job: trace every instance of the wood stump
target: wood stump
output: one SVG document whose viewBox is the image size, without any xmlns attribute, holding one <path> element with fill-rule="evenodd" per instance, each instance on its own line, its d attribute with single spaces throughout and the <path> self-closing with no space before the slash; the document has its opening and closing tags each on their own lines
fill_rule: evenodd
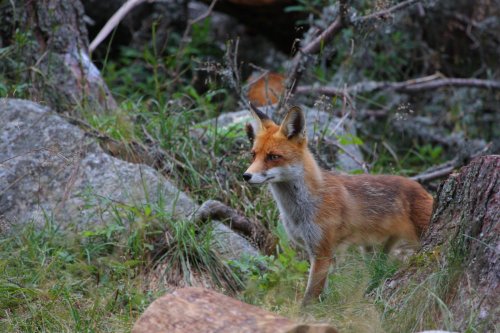
<svg viewBox="0 0 500 333">
<path fill-rule="evenodd" d="M 435 210 L 428 230 L 424 236 L 422 249 L 412 260 L 409 266 L 401 270 L 385 284 L 384 299 L 389 301 L 386 312 L 396 322 L 408 313 L 415 314 L 418 308 L 418 315 L 414 322 L 402 323 L 396 328 L 400 331 L 412 331 L 416 329 L 430 329 L 429 325 L 446 324 L 446 328 L 464 332 L 472 328 L 478 332 L 493 332 L 500 327 L 500 155 L 490 155 L 477 158 L 458 172 L 450 176 L 440 187 L 435 202 Z"/>
</svg>

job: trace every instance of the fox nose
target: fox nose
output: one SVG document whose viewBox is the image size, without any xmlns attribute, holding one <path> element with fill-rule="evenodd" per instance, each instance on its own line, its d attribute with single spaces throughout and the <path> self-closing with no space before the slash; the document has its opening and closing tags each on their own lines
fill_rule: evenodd
<svg viewBox="0 0 500 333">
<path fill-rule="evenodd" d="M 244 173 L 243 175 L 243 179 L 246 181 L 248 181 L 252 178 L 252 174 L 248 173 Z"/>
</svg>

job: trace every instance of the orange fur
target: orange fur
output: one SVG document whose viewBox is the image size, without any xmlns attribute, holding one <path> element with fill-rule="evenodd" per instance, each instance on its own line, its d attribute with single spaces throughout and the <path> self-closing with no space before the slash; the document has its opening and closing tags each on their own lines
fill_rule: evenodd
<svg viewBox="0 0 500 333">
<path fill-rule="evenodd" d="M 277 103 L 281 94 L 283 93 L 284 89 L 285 77 L 280 74 L 270 72 L 260 77 L 261 78 L 252 76 L 249 80 L 251 82 L 249 90 L 247 96 L 250 102 L 257 106 L 262 106 Z"/>
<path fill-rule="evenodd" d="M 303 242 L 311 257 L 311 270 L 304 301 L 307 302 L 319 295 L 323 289 L 330 264 L 333 262 L 333 252 L 341 244 L 351 244 L 370 245 L 385 242 L 384 252 L 388 252 L 397 240 L 401 239 L 416 244 L 429 222 L 432 212 L 433 198 L 420 184 L 405 177 L 384 175 L 340 175 L 333 172 L 320 169 L 308 148 L 304 128 L 304 118 L 301 110 L 297 108 L 290 111 L 280 127 L 269 119 L 257 119 L 260 125 L 257 133 L 252 133 L 255 137 L 253 148 L 254 159 L 245 175 L 266 175 L 274 170 L 280 170 L 289 166 L 296 166 L 304 180 L 288 179 L 283 182 L 296 183 L 295 187 L 302 198 L 295 199 L 293 191 L 285 194 L 285 200 L 276 197 L 282 217 L 293 216 L 286 221 L 294 237 L 300 239 L 302 230 L 304 230 Z M 293 213 L 298 208 L 286 206 L 287 202 L 300 202 L 305 202 L 303 212 Z M 312 216 L 312 221 L 297 221 L 292 218 L 298 216 Z M 314 238 L 314 230 L 318 226 L 320 231 L 320 238 Z M 281 183 L 277 184 L 269 180 L 270 185 L 279 187 Z M 313 236 L 306 238 L 305 232 L 310 232 Z M 304 190 L 300 192 L 300 184 L 304 184 Z M 273 154 L 278 158 L 270 158 Z"/>
</svg>

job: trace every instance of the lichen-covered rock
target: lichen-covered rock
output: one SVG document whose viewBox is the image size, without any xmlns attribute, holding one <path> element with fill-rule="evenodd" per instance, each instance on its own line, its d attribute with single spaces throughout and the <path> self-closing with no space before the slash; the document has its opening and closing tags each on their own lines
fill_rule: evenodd
<svg viewBox="0 0 500 333">
<path fill-rule="evenodd" d="M 76 230 L 104 224 L 112 221 L 114 212 L 111 206 L 140 206 L 147 203 L 162 204 L 162 208 L 175 218 L 188 219 L 198 207 L 196 203 L 150 166 L 129 163 L 107 155 L 93 138 L 77 127 L 70 124 L 57 114 L 48 109 L 30 101 L 10 99 L 0 99 L 0 208 L 1 230 L 5 231 L 11 226 L 33 221 L 39 225 L 45 223 L 46 219 L 51 218 L 63 228 L 69 225 L 75 226 Z M 243 238 L 216 222 L 214 236 L 228 258 L 234 258 L 244 252 L 256 254 L 256 249 Z"/>
<path fill-rule="evenodd" d="M 166 205 L 167 210 L 178 216 L 188 216 L 196 207 L 194 202 L 153 169 L 144 165 L 127 163 L 105 154 L 95 140 L 48 109 L 33 102 L 9 99 L 0 99 L 0 190 L 2 194 L 0 198 L 0 213 L 8 223 L 17 224 L 31 220 L 41 225 L 48 216 L 64 225 L 72 222 L 81 227 L 105 223 L 111 215 L 98 203 L 100 197 L 112 202 L 126 204 L 144 203 L 148 201 L 155 202 L 162 198 Z"/>
</svg>

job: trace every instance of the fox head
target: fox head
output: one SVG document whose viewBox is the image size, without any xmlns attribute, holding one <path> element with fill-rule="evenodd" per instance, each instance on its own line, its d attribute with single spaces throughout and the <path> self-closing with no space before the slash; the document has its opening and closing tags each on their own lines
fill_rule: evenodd
<svg viewBox="0 0 500 333">
<path fill-rule="evenodd" d="M 254 124 L 247 124 L 246 129 L 247 135 L 253 147 L 251 151 L 252 157 L 252 163 L 243 175 L 244 180 L 252 184 L 257 184 L 283 182 L 289 181 L 302 176 L 304 168 L 304 155 L 307 151 L 307 138 L 305 128 L 305 118 L 301 109 L 297 106 L 291 107 L 280 125 L 275 124 L 270 118 L 256 108 L 252 106 L 250 111 L 255 119 Z"/>
</svg>

